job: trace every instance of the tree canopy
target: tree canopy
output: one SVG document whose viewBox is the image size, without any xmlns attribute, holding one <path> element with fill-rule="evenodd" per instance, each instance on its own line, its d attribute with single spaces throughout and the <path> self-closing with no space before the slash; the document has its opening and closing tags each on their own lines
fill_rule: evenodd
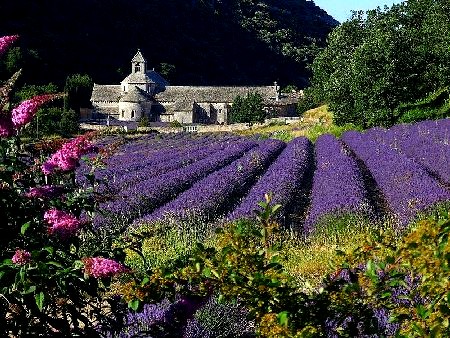
<svg viewBox="0 0 450 338">
<path fill-rule="evenodd" d="M 380 125 L 389 126 L 397 122 L 399 118 L 396 108 L 402 104 L 414 102 L 449 84 L 450 80 L 450 0 L 410 0 L 383 10 L 379 8 L 366 12 L 354 12 L 352 18 L 339 26 L 330 33 L 327 47 L 321 51 L 314 61 L 312 67 L 313 74 L 311 82 L 315 95 L 329 104 L 337 124 L 353 123 L 363 127 L 370 127 Z"/>
<path fill-rule="evenodd" d="M 263 100 L 261 95 L 257 93 L 248 93 L 246 97 L 242 97 L 238 95 L 234 100 L 232 105 L 231 114 L 231 121 L 234 123 L 247 123 L 264 122 L 266 117 L 266 113 L 263 106 Z"/>
</svg>

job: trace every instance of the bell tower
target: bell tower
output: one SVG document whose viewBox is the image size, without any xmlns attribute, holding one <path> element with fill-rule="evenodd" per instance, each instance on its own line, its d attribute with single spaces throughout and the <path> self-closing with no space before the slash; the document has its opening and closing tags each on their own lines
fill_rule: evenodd
<svg viewBox="0 0 450 338">
<path fill-rule="evenodd" d="M 139 48 L 136 54 L 133 58 L 131 62 L 132 64 L 132 74 L 138 73 L 145 74 L 147 71 L 147 62 L 143 56 Z"/>
</svg>

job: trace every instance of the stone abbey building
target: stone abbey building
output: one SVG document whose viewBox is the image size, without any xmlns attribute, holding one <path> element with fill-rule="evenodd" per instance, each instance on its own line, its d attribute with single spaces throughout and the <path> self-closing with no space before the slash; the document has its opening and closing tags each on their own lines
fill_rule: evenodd
<svg viewBox="0 0 450 338">
<path fill-rule="evenodd" d="M 147 63 L 139 49 L 131 61 L 131 73 L 118 85 L 104 85 L 94 84 L 91 100 L 93 111 L 93 115 L 105 118 L 110 117 L 123 121 L 136 121 L 145 116 L 152 122 L 168 122 L 177 121 L 184 124 L 200 123 L 205 124 L 227 124 L 229 121 L 231 105 L 236 96 L 245 96 L 249 93 L 258 93 L 263 97 L 265 107 L 270 117 L 285 116 L 295 116 L 295 109 L 300 93 L 294 93 L 286 95 L 281 95 L 279 87 L 276 83 L 272 86 L 235 87 L 195 86 L 172 86 L 159 74 L 153 70 L 147 70 Z"/>
</svg>

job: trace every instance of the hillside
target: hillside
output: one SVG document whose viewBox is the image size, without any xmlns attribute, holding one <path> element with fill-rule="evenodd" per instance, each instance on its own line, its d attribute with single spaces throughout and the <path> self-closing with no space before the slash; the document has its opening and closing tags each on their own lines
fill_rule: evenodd
<svg viewBox="0 0 450 338">
<path fill-rule="evenodd" d="M 36 51 L 22 61 L 25 66 L 24 79 L 28 82 L 54 82 L 61 85 L 68 74 L 85 73 L 90 75 L 96 83 L 118 83 L 129 70 L 129 61 L 139 47 L 148 60 L 149 66 L 165 73 L 160 64 L 174 65 L 174 71 L 167 73 L 172 84 L 212 85 L 269 84 L 277 80 L 283 85 L 292 84 L 303 87 L 310 76 L 306 66 L 317 52 L 317 46 L 323 46 L 327 35 L 338 23 L 312 1 L 300 0 L 190 0 L 152 0 L 113 0 L 106 2 L 95 0 L 85 0 L 62 2 L 54 0 L 36 2 L 31 0 L 5 1 L 0 4 L 0 35 L 19 34 L 21 38 L 20 43 L 24 50 Z"/>
</svg>

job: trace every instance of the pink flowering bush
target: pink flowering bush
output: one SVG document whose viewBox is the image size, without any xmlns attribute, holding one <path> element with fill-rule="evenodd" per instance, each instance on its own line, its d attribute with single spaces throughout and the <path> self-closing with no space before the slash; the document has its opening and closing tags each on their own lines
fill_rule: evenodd
<svg viewBox="0 0 450 338">
<path fill-rule="evenodd" d="M 81 136 L 76 138 L 63 145 L 61 149 L 51 156 L 51 158 L 45 162 L 42 166 L 42 171 L 45 175 L 49 175 L 57 170 L 64 171 L 70 171 L 74 170 L 78 163 L 82 155 L 84 155 L 95 150 L 95 148 L 89 139 L 85 134 Z"/>
<path fill-rule="evenodd" d="M 19 249 L 17 249 L 13 257 L 12 258 L 12 263 L 16 264 L 17 265 L 23 265 L 29 263 L 31 260 L 31 253 L 27 251 Z"/>
<path fill-rule="evenodd" d="M 82 156 L 96 151 L 92 134 L 83 135 L 58 145 L 57 150 L 52 146 L 40 148 L 37 155 L 21 144 L 22 128 L 31 121 L 40 107 L 62 95 L 40 95 L 25 101 L 10 109 L 8 97 L 20 71 L 0 87 L 0 299 L 0 337 L 26 337 L 51 336 L 66 337 L 77 336 L 96 337 L 100 335 L 95 325 L 113 328 L 122 323 L 121 312 L 117 310 L 117 300 L 105 296 L 110 280 L 119 273 L 130 272 L 122 263 L 125 254 L 119 249 L 112 250 L 91 227 L 90 216 L 96 209 L 96 188 L 94 179 L 91 186 L 82 188 L 75 180 L 74 169 L 78 166 Z M 18 36 L 0 37 L 0 56 L 16 40 Z M 105 306 L 114 311 L 104 312 Z M 92 164 L 103 162 L 91 160 Z"/>
<path fill-rule="evenodd" d="M 11 115 L 11 119 L 14 126 L 17 129 L 29 123 L 33 118 L 37 112 L 40 107 L 44 104 L 58 97 L 59 96 L 50 94 L 46 95 L 39 95 L 32 98 L 28 100 L 24 101 L 18 106 L 12 110 Z"/>
<path fill-rule="evenodd" d="M 66 239 L 75 235 L 78 231 L 81 225 L 81 221 L 71 214 L 60 210 L 55 209 L 51 209 L 46 211 L 43 218 L 47 221 L 50 226 L 48 229 L 49 234 L 56 235 L 62 239 Z"/>
<path fill-rule="evenodd" d="M 101 257 L 92 257 L 90 258 L 85 258 L 82 260 L 84 264 L 84 270 L 86 275 L 91 276 L 95 278 L 105 278 L 112 277 L 123 273 L 131 271 L 123 265 L 113 260 Z"/>
<path fill-rule="evenodd" d="M 18 39 L 18 35 L 11 35 L 13 36 L 8 36 L 0 37 L 0 56 L 5 53 L 14 42 Z"/>
</svg>

